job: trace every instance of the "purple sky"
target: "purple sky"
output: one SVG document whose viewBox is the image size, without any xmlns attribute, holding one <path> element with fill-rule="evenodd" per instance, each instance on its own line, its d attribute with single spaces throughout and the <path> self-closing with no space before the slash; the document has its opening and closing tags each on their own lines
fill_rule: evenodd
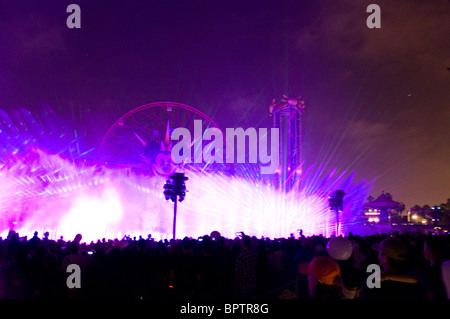
<svg viewBox="0 0 450 319">
<path fill-rule="evenodd" d="M 111 124 L 127 111 L 146 103 L 169 100 L 193 106 L 208 114 L 222 127 L 270 127 L 268 107 L 273 98 L 281 98 L 283 94 L 302 96 L 307 106 L 303 116 L 304 158 L 307 166 L 325 164 L 327 168 L 356 173 L 356 180 L 376 180 L 372 195 L 377 196 L 384 190 L 409 207 L 415 204 L 440 204 L 450 197 L 450 71 L 450 1 L 428 1 L 395 0 L 387 1 L 324 1 L 242 0 L 238 1 L 198 0 L 175 1 L 61 0 L 3 0 L 0 5 L 0 108 L 7 109 L 22 106 L 36 111 L 43 102 L 51 104 L 69 121 L 73 121 L 85 133 L 87 141 L 95 148 Z M 68 29 L 66 8 L 71 2 L 81 6 L 81 29 Z M 371 2 L 381 6 L 381 29 L 368 29 L 366 8 Z"/>
</svg>

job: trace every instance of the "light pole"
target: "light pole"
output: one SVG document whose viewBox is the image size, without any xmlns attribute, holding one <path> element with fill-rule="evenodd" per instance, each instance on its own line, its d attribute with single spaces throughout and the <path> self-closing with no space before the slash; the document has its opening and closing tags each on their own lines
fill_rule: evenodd
<svg viewBox="0 0 450 319">
<path fill-rule="evenodd" d="M 187 191 L 186 189 L 185 182 L 189 178 L 184 176 L 184 173 L 176 173 L 171 176 L 166 182 L 164 186 L 164 191 L 165 199 L 174 202 L 174 207 L 173 230 L 173 239 L 177 238 L 176 237 L 176 228 L 177 206 L 177 201 L 183 202 Z"/>
</svg>

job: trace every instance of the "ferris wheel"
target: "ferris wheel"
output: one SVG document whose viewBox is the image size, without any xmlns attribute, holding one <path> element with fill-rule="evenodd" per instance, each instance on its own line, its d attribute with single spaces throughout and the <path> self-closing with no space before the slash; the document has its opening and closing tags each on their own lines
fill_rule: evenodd
<svg viewBox="0 0 450 319">
<path fill-rule="evenodd" d="M 136 171 L 163 176 L 168 176 L 179 168 L 206 169 L 209 163 L 193 163 L 176 165 L 172 160 L 170 152 L 172 145 L 170 135 L 175 128 L 187 128 L 194 137 L 194 121 L 201 120 L 203 130 L 210 128 L 218 128 L 217 124 L 210 118 L 202 112 L 190 106 L 175 102 L 155 102 L 140 106 L 128 112 L 117 120 L 108 130 L 101 143 L 98 154 L 100 160 L 112 167 L 128 167 Z"/>
</svg>

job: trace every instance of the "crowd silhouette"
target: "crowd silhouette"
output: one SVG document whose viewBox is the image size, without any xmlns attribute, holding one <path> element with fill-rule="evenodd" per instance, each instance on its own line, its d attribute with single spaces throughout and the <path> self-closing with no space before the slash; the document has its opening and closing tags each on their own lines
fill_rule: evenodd
<svg viewBox="0 0 450 319">
<path fill-rule="evenodd" d="M 447 234 L 422 233 L 417 231 L 404 233 L 377 234 L 363 237 L 350 233 L 344 237 L 327 238 L 321 235 L 280 238 L 258 238 L 245 235 L 234 238 L 226 238 L 218 235 L 158 241 L 148 236 L 144 238 L 101 239 L 96 242 L 84 243 L 80 234 L 72 240 L 51 240 L 46 232 L 41 239 L 37 231 L 31 239 L 23 238 L 11 230 L 8 237 L 0 240 L 0 297 L 8 299 L 70 299 L 91 298 L 162 299 L 251 299 L 255 300 L 278 299 L 448 299 L 448 266 L 450 238 Z M 71 264 L 79 265 L 81 272 L 81 288 L 69 288 L 67 284 L 68 273 L 66 268 Z M 379 273 L 368 272 L 366 267 L 372 264 L 380 267 Z M 370 278 L 377 278 L 382 287 L 370 287 Z"/>
</svg>

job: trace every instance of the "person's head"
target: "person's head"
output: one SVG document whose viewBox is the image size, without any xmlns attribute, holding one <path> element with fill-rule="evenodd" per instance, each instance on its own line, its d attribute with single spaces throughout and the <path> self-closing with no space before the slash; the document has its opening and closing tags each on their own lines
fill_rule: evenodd
<svg viewBox="0 0 450 319">
<path fill-rule="evenodd" d="M 81 234 L 77 234 L 74 239 L 74 242 L 76 242 L 80 243 L 82 239 L 82 235 Z"/>
<path fill-rule="evenodd" d="M 399 239 L 393 238 L 385 238 L 379 245 L 379 249 L 378 258 L 381 266 L 383 267 L 384 271 L 401 271 L 405 270 L 408 256 L 407 248 Z"/>
<path fill-rule="evenodd" d="M 424 257 L 432 264 L 436 263 L 436 262 L 444 260 L 446 257 L 446 253 L 447 247 L 445 238 L 438 236 L 434 236 L 434 235 L 429 237 L 425 240 L 424 247 Z"/>
<path fill-rule="evenodd" d="M 251 248 L 252 246 L 252 241 L 250 236 L 244 235 L 242 238 L 242 247 L 245 249 Z"/>
<path fill-rule="evenodd" d="M 193 245 L 191 241 L 188 237 L 185 237 L 182 241 L 182 248 L 184 253 L 187 253 L 191 251 L 193 247 Z"/>
<path fill-rule="evenodd" d="M 19 262 L 19 263 L 24 262 L 28 259 L 28 255 L 29 251 L 27 245 L 23 244 L 20 244 L 16 246 L 13 252 L 13 256 L 15 260 Z"/>
<path fill-rule="evenodd" d="M 75 242 L 71 242 L 68 246 L 68 249 L 71 254 L 78 254 L 79 249 L 80 247 L 78 242 L 74 241 Z"/>
<path fill-rule="evenodd" d="M 16 232 L 13 230 L 9 230 L 8 234 L 7 239 L 12 239 L 16 237 Z"/>
<path fill-rule="evenodd" d="M 330 257 L 326 256 L 316 256 L 308 263 L 303 263 L 299 265 L 299 272 L 302 274 L 306 274 L 311 275 L 318 281 L 323 284 L 328 285 L 334 285 L 341 275 L 340 268 L 339 264 Z"/>
<path fill-rule="evenodd" d="M 338 263 L 330 257 L 326 256 L 316 256 L 311 262 L 299 264 L 298 271 L 302 274 L 308 275 L 313 278 L 315 282 L 309 281 L 309 285 L 310 297 L 318 299 L 341 299 L 343 295 L 342 292 L 342 284 L 340 267 Z"/>
<path fill-rule="evenodd" d="M 43 260 L 42 262 L 45 269 L 53 269 L 51 270 L 57 269 L 58 265 L 58 260 L 57 256 L 53 253 L 49 252 L 51 253 L 47 253 L 43 256 Z"/>
<path fill-rule="evenodd" d="M 212 245 L 211 241 L 203 241 L 202 246 L 202 251 L 203 255 L 209 255 L 211 254 L 213 249 L 213 245 Z"/>
<path fill-rule="evenodd" d="M 147 243 L 146 242 L 143 238 L 140 238 L 138 242 L 138 248 L 142 251 L 144 251 L 146 247 Z"/>
</svg>

